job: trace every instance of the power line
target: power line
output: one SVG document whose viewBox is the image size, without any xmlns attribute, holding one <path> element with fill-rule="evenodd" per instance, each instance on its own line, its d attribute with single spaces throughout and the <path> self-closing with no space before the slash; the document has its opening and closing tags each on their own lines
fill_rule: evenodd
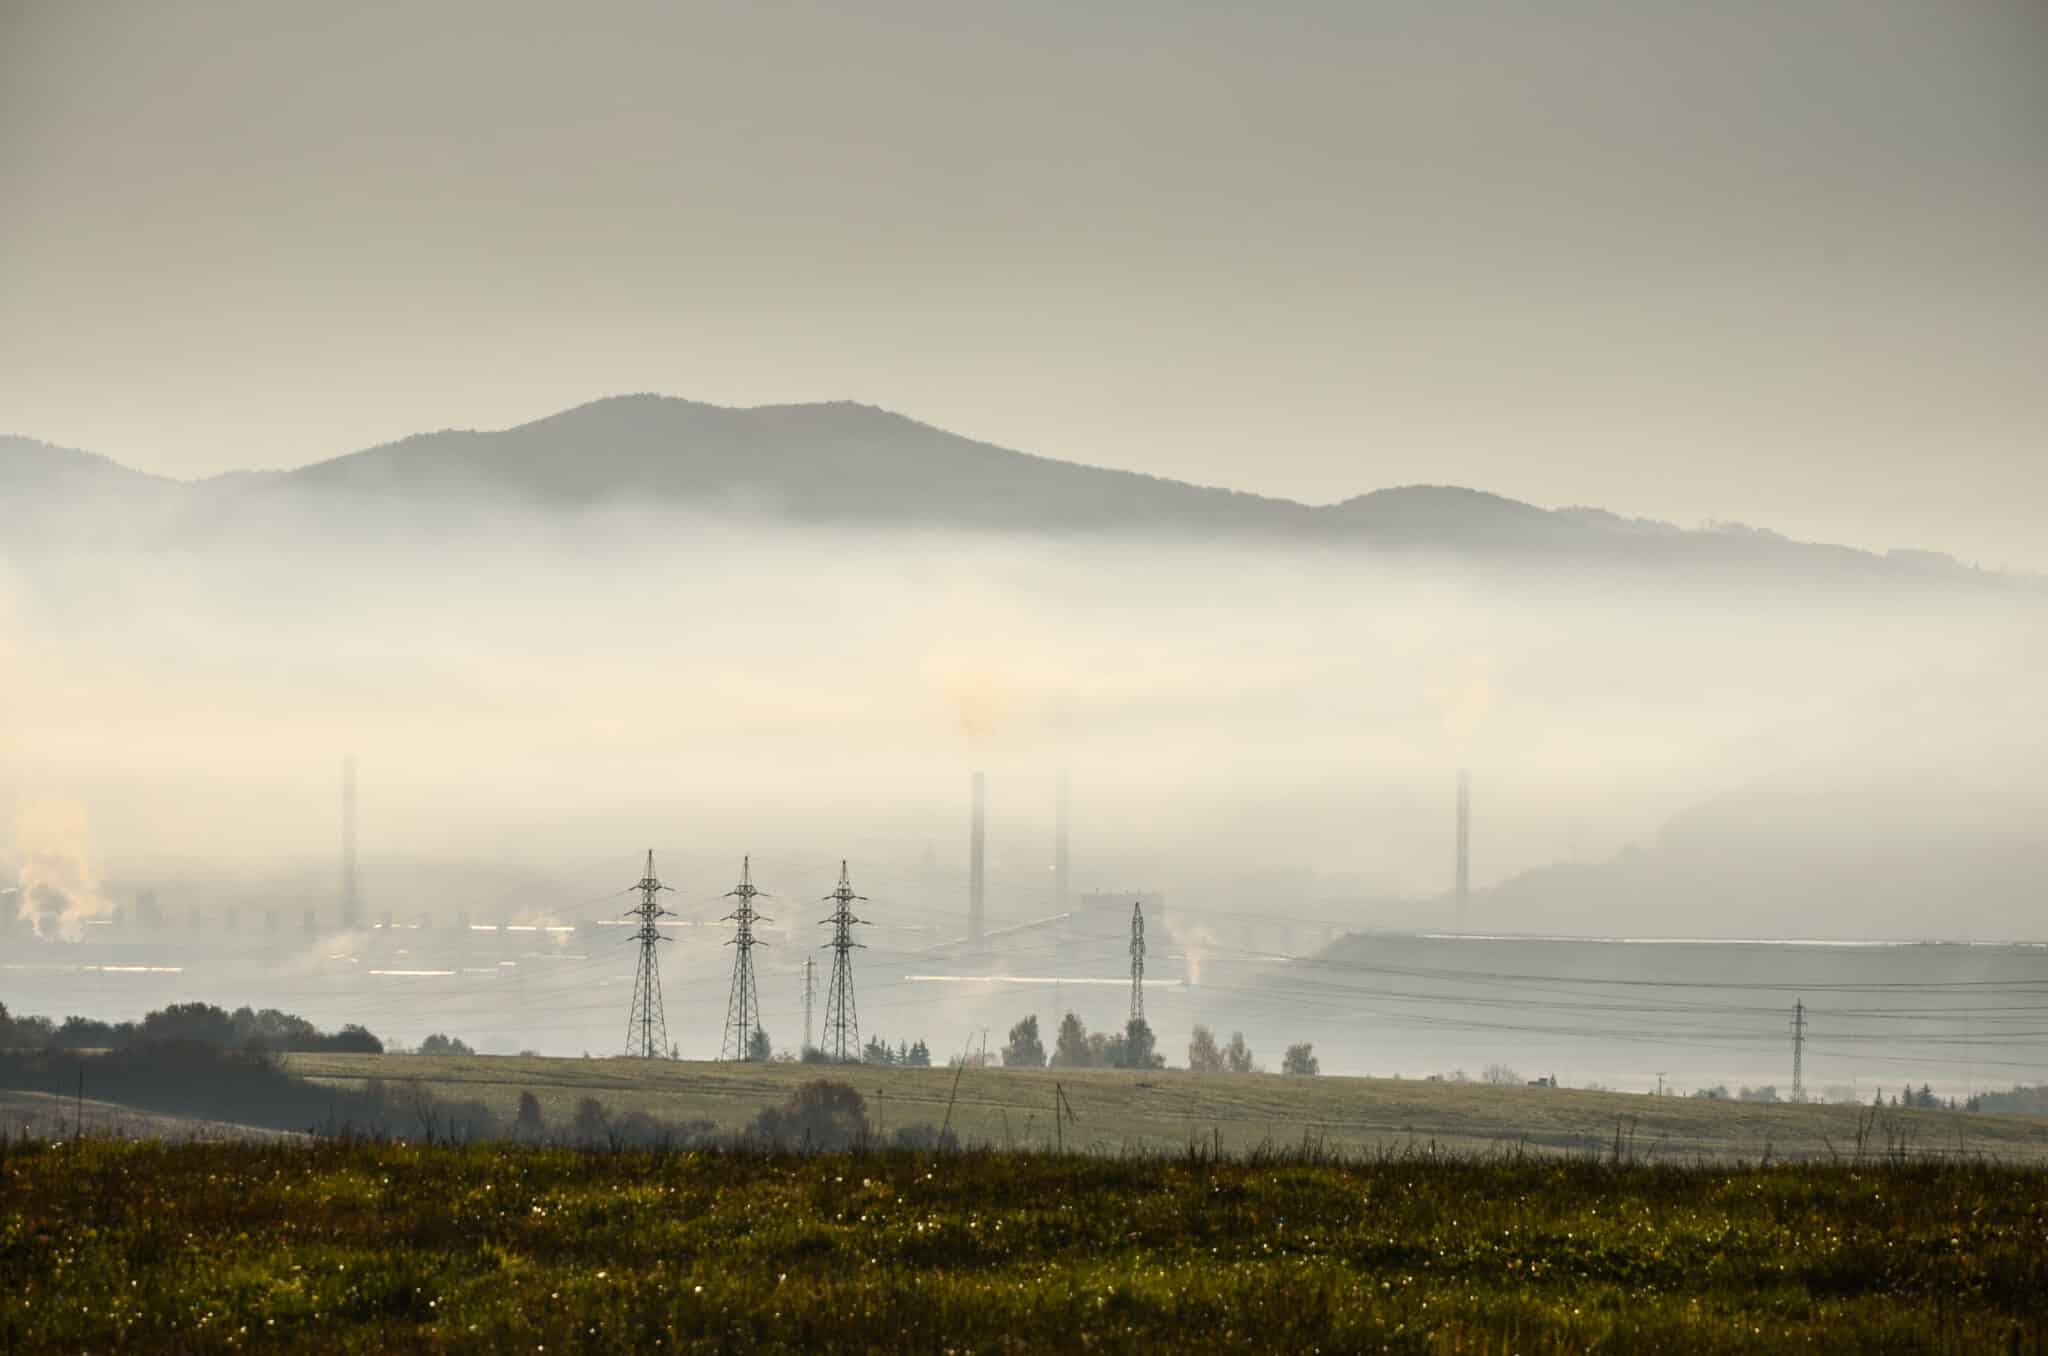
<svg viewBox="0 0 2048 1356">
<path fill-rule="evenodd" d="M 720 921 L 735 922 L 735 936 L 725 944 L 736 947 L 726 1021 L 720 1056 L 722 1060 L 746 1061 L 755 1058 L 756 1034 L 761 1031 L 760 1010 L 752 957 L 752 948 L 760 944 L 752 934 L 755 921 L 773 922 L 753 908 L 753 900 L 763 894 L 751 882 L 750 857 L 743 857 L 742 880 L 726 897 L 740 900 L 733 912 Z"/>
<path fill-rule="evenodd" d="M 842 1062 L 858 1060 L 861 1050 L 850 951 L 865 946 L 852 940 L 851 927 L 857 924 L 865 925 L 868 921 L 855 916 L 851 907 L 854 902 L 866 902 L 865 898 L 854 893 L 848 876 L 846 862 L 842 860 L 838 887 L 826 898 L 835 904 L 834 912 L 820 923 L 834 926 L 833 940 L 826 945 L 834 952 L 833 972 L 827 1001 L 823 1049 L 830 1058 Z"/>
<path fill-rule="evenodd" d="M 633 887 L 641 891 L 641 903 L 628 914 L 640 920 L 636 936 L 640 948 L 628 1024 L 626 1054 L 651 1059 L 669 1053 L 656 943 L 670 940 L 658 931 L 657 919 L 674 915 L 659 905 L 659 893 L 672 890 L 656 877 L 653 850 L 648 849 L 644 877 Z"/>
</svg>

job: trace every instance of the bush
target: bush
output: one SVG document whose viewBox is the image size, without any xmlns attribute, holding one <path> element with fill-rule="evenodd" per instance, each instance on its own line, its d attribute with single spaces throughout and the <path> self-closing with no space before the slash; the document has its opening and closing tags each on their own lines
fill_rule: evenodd
<svg viewBox="0 0 2048 1356">
<path fill-rule="evenodd" d="M 892 1142 L 895 1148 L 929 1152 L 940 1151 L 948 1152 L 957 1151 L 959 1147 L 958 1136 L 949 1128 L 941 1128 L 926 1121 L 901 1127 L 892 1134 Z"/>
<path fill-rule="evenodd" d="M 871 1132 L 862 1095 L 848 1083 L 819 1078 L 801 1085 L 783 1107 L 764 1109 L 755 1119 L 752 1132 L 776 1148 L 800 1148 L 811 1151 L 837 1151 L 868 1142 Z"/>
<path fill-rule="evenodd" d="M 432 1033 L 420 1042 L 417 1054 L 431 1056 L 465 1056 L 474 1055 L 475 1051 L 460 1039 L 441 1033 Z"/>
<path fill-rule="evenodd" d="M 593 1097 L 586 1096 L 578 1101 L 573 1121 L 573 1133 L 577 1142 L 585 1144 L 598 1144 L 607 1141 L 610 1127 L 610 1117 L 603 1104 Z"/>
<path fill-rule="evenodd" d="M 545 1136 L 545 1123 L 541 1105 L 534 1093 L 524 1089 L 519 1096 L 515 1127 L 518 1134 L 525 1139 L 537 1140 Z"/>
</svg>

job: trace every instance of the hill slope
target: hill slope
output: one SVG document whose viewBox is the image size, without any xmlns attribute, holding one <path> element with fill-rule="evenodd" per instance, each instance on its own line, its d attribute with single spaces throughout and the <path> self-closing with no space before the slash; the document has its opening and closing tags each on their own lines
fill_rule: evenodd
<svg viewBox="0 0 2048 1356">
<path fill-rule="evenodd" d="M 429 514 L 443 523 L 484 516 L 508 503 L 549 513 L 613 504 L 699 509 L 886 530 L 917 527 L 1030 534 L 1173 534 L 1213 543 L 1278 541 L 1550 562 L 1795 572 L 1881 583 L 1993 581 L 1942 556 L 1919 552 L 1871 553 L 1793 541 L 1745 528 L 1692 531 L 1586 508 L 1547 510 L 1480 491 L 1442 486 L 1399 486 L 1322 507 L 1052 459 L 968 439 L 884 410 L 848 402 L 733 408 L 651 395 L 606 398 L 508 430 L 431 432 L 286 472 L 239 473 L 183 486 L 128 470 L 103 459 L 18 438 L 0 439 L 0 487 L 19 514 L 118 495 L 177 510 L 168 534 L 189 541 L 260 523 L 284 502 L 370 533 L 392 514 Z"/>
</svg>

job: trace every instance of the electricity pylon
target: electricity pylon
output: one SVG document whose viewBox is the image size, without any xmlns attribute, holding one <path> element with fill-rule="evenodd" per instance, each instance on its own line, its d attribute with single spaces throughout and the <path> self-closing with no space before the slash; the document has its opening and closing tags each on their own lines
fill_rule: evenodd
<svg viewBox="0 0 2048 1356">
<path fill-rule="evenodd" d="M 1793 1045 L 1793 1062 L 1791 1098 L 1794 1102 L 1803 1102 L 1805 1098 L 1803 1079 L 1803 1049 L 1807 1021 L 1802 1000 L 1796 1000 L 1792 1023 Z"/>
<path fill-rule="evenodd" d="M 656 943 L 670 940 L 658 931 L 657 919 L 674 914 L 660 906 L 658 895 L 673 888 L 662 884 L 656 876 L 652 849 L 647 852 L 645 874 L 635 887 L 642 894 L 641 903 L 626 914 L 640 919 L 636 936 L 640 950 L 627 1031 L 626 1055 L 651 1059 L 668 1054 L 670 1049 L 666 1034 Z"/>
<path fill-rule="evenodd" d="M 751 951 L 757 942 L 753 935 L 754 923 L 774 921 L 754 910 L 753 900 L 764 895 L 751 882 L 750 858 L 743 858 L 742 881 L 727 896 L 739 901 L 733 912 L 723 920 L 735 922 L 735 936 L 725 944 L 737 947 L 729 997 L 729 1004 L 720 1056 L 721 1060 L 747 1061 L 753 1058 L 753 1041 L 756 1032 L 761 1030 L 760 1010 Z"/>
<path fill-rule="evenodd" d="M 824 898 L 835 903 L 834 913 L 820 923 L 834 926 L 833 940 L 826 945 L 836 953 L 826 1009 L 822 1049 L 829 1058 L 839 1062 L 858 1061 L 861 1051 L 850 951 L 863 945 L 852 940 L 851 927 L 868 922 L 854 915 L 851 904 L 867 900 L 853 892 L 845 864 L 842 860 L 842 870 L 836 890 Z"/>
<path fill-rule="evenodd" d="M 1146 945 L 1141 901 L 1134 901 L 1131 928 L 1130 954 L 1131 970 L 1130 1022 L 1144 1021 L 1143 982 Z"/>
</svg>

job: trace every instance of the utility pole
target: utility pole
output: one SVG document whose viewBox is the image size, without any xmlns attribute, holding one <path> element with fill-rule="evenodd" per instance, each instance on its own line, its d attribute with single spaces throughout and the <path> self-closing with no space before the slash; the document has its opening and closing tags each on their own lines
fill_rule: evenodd
<svg viewBox="0 0 2048 1356">
<path fill-rule="evenodd" d="M 641 891 L 641 903 L 626 915 L 640 919 L 636 937 L 640 950 L 627 1032 L 626 1054 L 652 1059 L 669 1053 L 658 964 L 656 943 L 670 940 L 658 931 L 658 918 L 675 915 L 660 906 L 659 893 L 673 889 L 661 883 L 656 874 L 652 849 L 647 853 L 644 877 L 633 887 Z"/>
<path fill-rule="evenodd" d="M 864 946 L 852 940 L 851 927 L 869 921 L 856 917 L 851 907 L 854 902 L 866 902 L 866 898 L 855 894 L 850 884 L 846 864 L 844 860 L 837 888 L 825 898 L 835 904 L 834 912 L 820 923 L 834 927 L 833 940 L 826 945 L 834 951 L 834 963 L 826 1010 L 823 1048 L 828 1057 L 839 1062 L 858 1061 L 861 1051 L 850 951 Z"/>
<path fill-rule="evenodd" d="M 742 881 L 727 895 L 740 901 L 733 911 L 722 920 L 735 922 L 735 936 L 725 944 L 737 947 L 731 984 L 725 1034 L 721 1047 L 720 1060 L 746 1061 L 751 1059 L 754 1034 L 761 1028 L 759 1001 L 751 952 L 757 941 L 753 935 L 754 922 L 773 922 L 755 910 L 752 900 L 763 895 L 751 882 L 750 857 L 743 857 Z"/>
<path fill-rule="evenodd" d="M 814 973 L 814 957 L 806 957 L 804 975 L 804 1045 L 800 1055 L 812 1048 L 813 1021 Z"/>
<path fill-rule="evenodd" d="M 1130 1022 L 1144 1021 L 1143 984 L 1145 956 L 1145 942 L 1144 923 L 1141 901 L 1134 901 L 1131 928 L 1130 952 L 1131 972 Z"/>
<path fill-rule="evenodd" d="M 1806 1101 L 1803 1081 L 1803 1048 L 1807 1021 L 1802 1000 L 1796 1000 L 1792 1022 L 1793 1046 L 1793 1062 L 1791 1100 L 1798 1102 Z"/>
</svg>

